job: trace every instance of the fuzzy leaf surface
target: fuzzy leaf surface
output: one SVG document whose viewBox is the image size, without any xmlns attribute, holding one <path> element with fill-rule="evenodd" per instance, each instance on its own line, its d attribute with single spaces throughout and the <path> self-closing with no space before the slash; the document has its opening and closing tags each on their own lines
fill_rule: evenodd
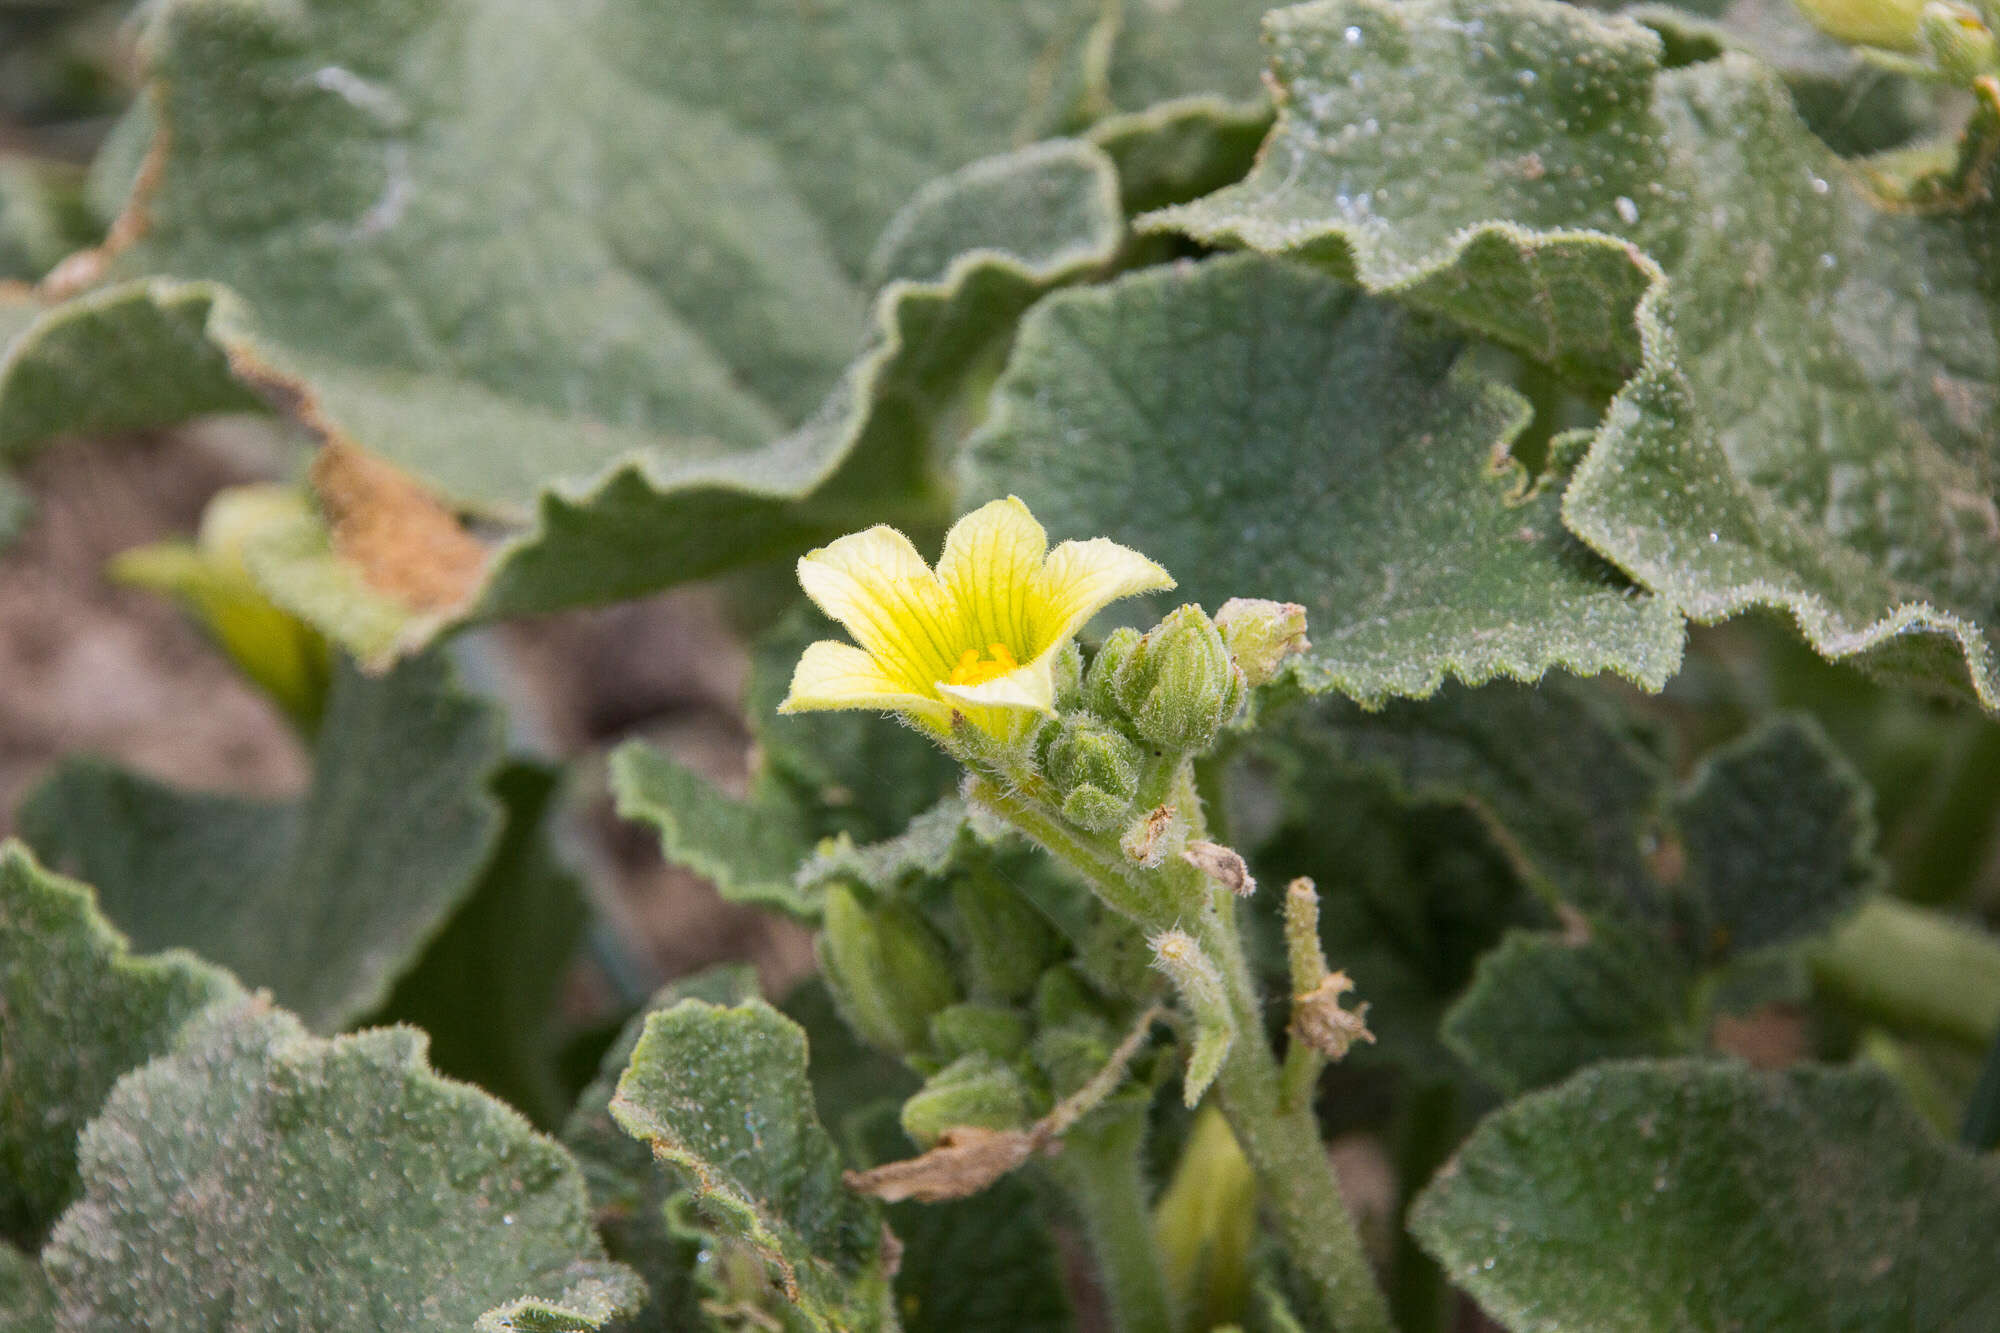
<svg viewBox="0 0 2000 1333">
<path fill-rule="evenodd" d="M 925 505 L 925 396 L 949 359 L 1001 332 L 1035 291 L 1109 258 L 1124 228 L 1111 161 L 1086 144 L 1031 148 L 1018 190 L 950 253 L 993 250 L 963 274 L 923 273 L 914 310 L 871 262 L 877 238 L 924 183 L 1088 119 L 1086 59 L 1102 59 L 1097 0 L 1044 0 L 971 9 L 955 1 L 821 7 L 708 0 L 667 10 L 623 0 L 579 14 L 550 0 L 371 1 L 343 8 L 190 0 L 165 9 L 148 42 L 158 153 L 129 208 L 144 223 L 83 296 L 46 311 L 0 360 L 0 440 L 17 447 L 105 421 L 137 426 L 268 400 L 325 435 L 352 440 L 403 469 L 446 505 L 492 520 L 515 539 L 450 611 L 496 615 L 624 596 L 808 543 L 846 525 L 793 503 L 836 477 L 848 455 L 884 448 L 863 470 L 878 501 Z M 1146 32 L 1175 32 L 1195 17 L 1238 34 L 1231 74 L 1183 42 L 1118 56 L 1119 83 L 1191 91 L 1255 86 L 1250 9 L 1240 0 L 1203 0 Z M 1034 213 L 1077 223 L 1052 250 L 1047 226 L 1015 222 Z M 1045 190 L 1060 176 L 1085 188 L 1048 213 Z M 1192 60 L 1155 78 L 1150 61 Z"/>
<path fill-rule="evenodd" d="M 613 1118 L 686 1182 L 698 1216 L 721 1237 L 746 1244 L 765 1264 L 775 1298 L 780 1298 L 817 1329 L 892 1327 L 888 1277 L 883 1265 L 880 1211 L 872 1202 L 845 1189 L 835 1146 L 818 1119 L 806 1073 L 806 1041 L 802 1029 L 758 1000 L 726 1008 L 690 999 L 649 1017 L 610 1107 Z"/>
<path fill-rule="evenodd" d="M 1246 256 L 1149 271 L 1045 300 L 1026 319 L 988 422 L 967 445 L 968 504 L 1018 493 L 1057 536 L 1109 536 L 1159 561 L 1181 581 L 1170 600 L 1150 598 L 1153 611 L 1189 600 L 1214 608 L 1233 595 L 1301 602 L 1307 607 L 1313 646 L 1292 670 L 1310 691 L 1336 690 L 1368 703 L 1433 693 L 1448 675 L 1476 683 L 1502 675 L 1532 681 L 1554 666 L 1586 674 L 1612 669 L 1657 689 L 1678 666 L 1683 629 L 1673 609 L 1636 591 L 1562 530 L 1553 493 L 1521 495 L 1525 479 L 1504 453 L 1529 419 L 1524 399 L 1462 365 L 1463 344 L 1434 327 L 1302 266 Z"/>
<path fill-rule="evenodd" d="M 169 1049 L 179 1028 L 204 1008 L 243 997 L 233 978 L 182 952 L 134 958 L 126 942 L 97 912 L 90 888 L 44 870 L 19 842 L 0 843 L 0 1057 L 0 1247 L 9 1241 L 32 1252 L 79 1189 L 75 1142 L 121 1075 Z"/>
<path fill-rule="evenodd" d="M 609 1314 L 635 1307 L 642 1289 L 635 1276 L 608 1263 L 591 1227 L 580 1174 L 568 1155 L 486 1094 L 432 1074 L 423 1060 L 423 1036 L 409 1029 L 382 1029 L 329 1041 L 308 1036 L 292 1016 L 254 1001 L 209 1011 L 188 1026 L 175 1050 L 122 1080 L 79 1145 L 84 1194 L 57 1225 L 43 1256 L 57 1293 L 57 1327 L 68 1331 L 117 1327 L 301 1330 L 350 1327 L 358 1317 L 372 1326 L 462 1332 L 489 1311 L 532 1293 L 544 1306 L 597 1307 Z"/>
<path fill-rule="evenodd" d="M 1416 1204 L 1413 1227 L 1426 1247 L 1511 1333 L 1658 1333 L 1662 1330 L 1811 1328 L 1846 1333 L 1897 1327 L 1970 1333 L 2000 1321 L 2000 1279 L 1988 1257 L 1988 1240 L 2000 1224 L 2000 1167 L 1937 1141 L 1887 1078 L 1874 1073 L 1806 1066 L 1768 1074 L 1730 1063 L 1638 1062 L 1603 1066 L 1491 1115 Z"/>
<path fill-rule="evenodd" d="M 321 1031 L 339 1027 L 381 1004 L 394 980 L 472 891 L 501 833 L 502 811 L 489 786 L 504 763 L 504 735 L 493 709 L 458 690 L 441 656 L 410 658 L 384 678 L 368 678 L 345 664 L 337 673 L 306 793 L 299 801 L 276 803 L 186 792 L 87 760 L 68 763 L 31 796 L 21 814 L 26 837 L 49 862 L 95 883 L 107 915 L 145 948 L 187 946 L 263 987 Z"/>
<path fill-rule="evenodd" d="M 1738 51 L 1662 71 L 1660 36 L 1638 23 L 1539 0 L 1326 1 L 1277 12 L 1268 20 L 1283 101 L 1280 123 L 1250 179 L 1155 221 L 1203 240 L 1311 258 L 1418 307 L 1445 313 L 1584 382 L 1619 388 L 1562 505 L 1569 530 L 1673 605 L 1704 621 L 1763 605 L 1788 610 L 1815 648 L 1896 675 L 1969 687 L 1989 709 L 1999 708 L 2000 492 L 2000 207 L 1980 156 L 1955 202 L 1923 209 L 1882 207 L 1865 177 L 1811 135 L 1775 73 Z"/>
</svg>

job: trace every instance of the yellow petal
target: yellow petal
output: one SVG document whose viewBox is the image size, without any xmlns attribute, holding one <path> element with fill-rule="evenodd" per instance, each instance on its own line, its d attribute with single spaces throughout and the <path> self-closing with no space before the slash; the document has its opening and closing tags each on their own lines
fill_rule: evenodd
<svg viewBox="0 0 2000 1333">
<path fill-rule="evenodd" d="M 1052 653 L 1007 673 L 977 684 L 955 685 L 941 682 L 938 689 L 947 699 L 970 708 L 996 708 L 1033 711 L 1052 715 L 1054 711 Z"/>
<path fill-rule="evenodd" d="M 1136 594 L 1173 588 L 1176 582 L 1161 566 L 1132 550 L 1105 538 L 1065 542 L 1050 551 L 1041 569 L 1033 618 L 1031 650 L 1039 657 L 1056 649 L 1080 630 L 1102 608 L 1112 602 Z"/>
<path fill-rule="evenodd" d="M 1025 660 L 1039 646 L 1030 642 L 1033 600 L 1047 547 L 1047 534 L 1018 497 L 989 503 L 961 517 L 948 533 L 936 577 L 956 603 L 971 632 L 970 643 L 981 647 L 997 641 Z"/>
<path fill-rule="evenodd" d="M 937 579 L 905 536 L 894 529 L 880 524 L 861 533 L 846 536 L 799 559 L 798 576 L 804 591 L 825 613 L 845 627 L 885 674 L 898 679 L 903 689 L 927 695 L 932 683 L 947 675 L 966 641 L 959 617 Z"/>
<path fill-rule="evenodd" d="M 778 708 L 780 713 L 862 708 L 915 714 L 942 727 L 949 725 L 950 708 L 933 697 L 912 693 L 903 682 L 885 673 L 871 655 L 851 645 L 830 641 L 817 641 L 808 646 L 795 669 L 788 695 Z"/>
</svg>

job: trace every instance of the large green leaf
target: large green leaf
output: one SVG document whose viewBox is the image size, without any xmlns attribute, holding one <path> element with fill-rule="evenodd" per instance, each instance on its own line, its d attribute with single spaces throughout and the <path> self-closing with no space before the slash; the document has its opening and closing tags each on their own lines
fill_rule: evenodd
<svg viewBox="0 0 2000 1333">
<path fill-rule="evenodd" d="M 609 1109 L 616 1121 L 686 1181 L 697 1213 L 719 1236 L 749 1247 L 767 1266 L 773 1308 L 791 1310 L 817 1329 L 894 1327 L 879 1211 L 872 1201 L 845 1189 L 836 1148 L 817 1118 L 807 1074 L 804 1031 L 758 1000 L 727 1009 L 688 999 L 649 1018 Z"/>
<path fill-rule="evenodd" d="M 1269 21 L 1283 103 L 1280 124 L 1247 182 L 1156 219 L 1204 240 L 1310 257 L 1417 306 L 1446 313 L 1589 384 L 1620 387 L 1563 502 L 1568 527 L 1646 586 L 1700 620 L 1760 605 L 1787 609 L 1820 652 L 1933 681 L 1966 681 L 1987 706 L 1999 708 L 2000 520 L 1994 505 L 2000 424 L 2000 261 L 1990 162 L 1976 159 L 1963 207 L 1882 208 L 1858 173 L 1806 130 L 1780 80 L 1741 53 L 1660 71 L 1660 39 L 1650 28 L 1542 0 L 1329 0 L 1276 13 Z"/>
<path fill-rule="evenodd" d="M 1595 1069 L 1554 1090 L 1530 1096 L 1489 1118 L 1419 1201 L 1412 1225 L 1452 1274 L 1512 1333 L 1660 1333 L 1664 1330 L 1809 1329 L 1843 1333 L 1902 1328 L 1968 1333 L 2000 1325 L 2000 1273 L 1991 1262 L 1991 1238 L 2000 1227 L 2000 1165 L 1939 1143 L 1889 1082 L 1878 1074 L 1804 1067 L 1776 1074 L 1704 1063 L 1630 1063 Z"/>
<path fill-rule="evenodd" d="M 847 456 L 873 447 L 869 494 L 878 505 L 931 505 L 922 454 L 947 362 L 1001 333 L 1029 292 L 1107 259 L 1122 227 L 1109 160 L 1079 144 L 1031 155 L 1024 186 L 950 254 L 1015 240 L 1057 156 L 1113 208 L 1090 217 L 1085 246 L 984 256 L 969 272 L 885 273 L 871 263 L 879 235 L 924 183 L 976 161 L 1158 96 L 1255 93 L 1254 5 L 1238 0 L 1133 6 L 1121 22 L 1096 0 L 829 5 L 707 0 L 664 8 L 620 0 L 581 13 L 550 0 L 367 0 L 347 5 L 175 0 L 151 29 L 149 86 L 157 152 L 127 208 L 136 241 L 115 249 L 91 293 L 48 311 L 0 365 L 0 439 L 24 444 L 103 420 L 140 425 L 265 398 L 326 436 L 351 439 L 395 463 L 448 505 L 489 518 L 517 540 L 447 609 L 494 615 L 624 595 L 788 548 L 849 524 L 790 502 L 834 479 Z M 937 289 L 927 294 L 873 288 L 887 276 Z M 119 135 L 120 161 L 143 135 Z"/>
<path fill-rule="evenodd" d="M 501 809 L 489 787 L 504 763 L 503 731 L 494 710 L 457 689 L 441 656 L 410 658 L 384 678 L 369 678 L 344 665 L 337 674 L 314 759 L 311 787 L 298 802 L 276 803 L 185 792 L 90 761 L 69 761 L 27 800 L 20 815 L 24 834 L 49 862 L 96 884 L 107 915 L 145 948 L 188 946 L 271 992 L 319 1030 L 339 1027 L 382 1003 L 394 981 L 472 891 L 501 833 Z"/>
<path fill-rule="evenodd" d="M 33 1249 L 80 1188 L 76 1163 L 76 1136 L 100 1108 L 118 1077 L 167 1049 L 181 1026 L 206 1006 L 242 998 L 234 979 L 182 952 L 138 959 L 127 954 L 127 943 L 96 913 L 89 888 L 43 870 L 17 841 L 0 844 L 0 1247 L 9 1241 Z"/>
<path fill-rule="evenodd" d="M 1554 666 L 1588 674 L 1612 669 L 1657 689 L 1680 663 L 1680 616 L 1637 591 L 1562 531 L 1552 491 L 1532 491 L 1504 453 L 1529 419 L 1526 401 L 1463 363 L 1463 344 L 1422 321 L 1300 266 L 1248 256 L 1145 272 L 1043 301 L 1025 321 L 990 420 L 968 444 L 968 503 L 1015 492 L 1060 536 L 1108 535 L 1162 562 L 1181 582 L 1172 597 L 1217 606 L 1234 595 L 1296 601 L 1307 606 L 1313 646 L 1292 669 L 1309 690 L 1335 689 L 1366 702 L 1433 693 L 1448 674 L 1475 683 L 1503 675 L 1532 681 Z"/>
<path fill-rule="evenodd" d="M 581 1177 L 573 1160 L 514 1113 L 471 1087 L 436 1077 L 423 1062 L 423 1036 L 408 1029 L 384 1029 L 328 1041 L 308 1036 L 293 1017 L 255 1000 L 209 1011 L 188 1025 L 174 1051 L 121 1080 L 79 1145 L 84 1194 L 60 1221 L 44 1251 L 63 1329 L 133 1328 L 306 1330 L 365 1326 L 460 1332 L 509 1326 L 481 1315 L 533 1292 L 538 1306 L 579 1311 L 568 1327 L 593 1328 L 640 1299 L 637 1277 L 607 1262 L 591 1228 Z"/>
</svg>

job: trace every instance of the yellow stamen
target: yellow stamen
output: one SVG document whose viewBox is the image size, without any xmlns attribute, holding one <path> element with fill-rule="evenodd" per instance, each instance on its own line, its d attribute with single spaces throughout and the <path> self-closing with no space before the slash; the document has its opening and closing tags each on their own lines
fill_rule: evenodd
<svg viewBox="0 0 2000 1333">
<path fill-rule="evenodd" d="M 947 682 L 955 686 L 966 686 L 982 684 L 1000 677 L 1018 669 L 1020 665 L 1006 644 L 995 642 L 987 645 L 987 657 L 983 660 L 977 647 L 964 649 Z"/>
</svg>

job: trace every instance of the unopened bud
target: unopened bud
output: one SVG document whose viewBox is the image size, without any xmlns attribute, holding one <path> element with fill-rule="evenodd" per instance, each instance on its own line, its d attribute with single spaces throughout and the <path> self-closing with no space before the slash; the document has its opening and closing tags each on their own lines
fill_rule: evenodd
<svg viewBox="0 0 2000 1333">
<path fill-rule="evenodd" d="M 1306 609 L 1298 604 L 1256 599 L 1235 598 L 1225 602 L 1214 617 L 1215 625 L 1249 686 L 1261 686 L 1275 678 L 1284 661 L 1309 649 Z"/>
<path fill-rule="evenodd" d="M 1053 925 L 1019 890 L 985 869 L 956 877 L 950 891 L 956 922 L 954 934 L 968 985 L 982 998 L 1012 1001 L 1029 997 L 1044 969 L 1063 955 L 1066 946 Z"/>
<path fill-rule="evenodd" d="M 1120 705 L 1140 736 L 1169 754 L 1205 752 L 1220 728 L 1235 714 L 1244 694 L 1244 680 L 1214 624 L 1197 605 L 1185 605 L 1173 612 L 1139 642 L 1113 684 Z"/>
<path fill-rule="evenodd" d="M 1219 1073 L 1235 1037 L 1235 1025 L 1220 970 L 1189 933 L 1171 929 L 1152 938 L 1156 966 L 1170 978 L 1195 1025 L 1195 1038 L 1184 1077 L 1184 1101 L 1193 1107 Z"/>
<path fill-rule="evenodd" d="M 1962 4 L 1934 0 L 1924 6 L 1919 23 L 1922 42 L 1935 64 L 1954 87 L 1968 87 L 1979 77 L 2000 68 L 2000 46 L 1993 31 L 1976 11 Z"/>
<path fill-rule="evenodd" d="M 971 1002 L 947 1006 L 930 1017 L 929 1030 L 932 1050 L 941 1058 L 950 1061 L 971 1054 L 983 1054 L 999 1059 L 1011 1059 L 1025 1049 L 1030 1034 L 1025 1015 L 1011 1008 Z"/>
<path fill-rule="evenodd" d="M 1132 797 L 1137 790 L 1139 766 L 1143 757 L 1137 745 L 1113 727 L 1088 713 L 1071 713 L 1047 730 L 1043 750 L 1044 771 L 1063 797 L 1064 817 L 1093 832 L 1110 832 L 1128 821 Z"/>
<path fill-rule="evenodd" d="M 1059 651 L 1052 664 L 1052 678 L 1057 709 L 1072 710 L 1083 706 L 1082 689 L 1083 659 L 1080 647 L 1073 638 Z"/>
<path fill-rule="evenodd" d="M 1795 6 L 1817 28 L 1840 41 L 1895 51 L 1911 52 L 1918 49 L 1918 26 L 1924 0 L 1794 0 Z"/>
<path fill-rule="evenodd" d="M 1007 1064 L 986 1054 L 967 1054 L 937 1073 L 902 1105 L 901 1126 L 919 1146 L 928 1149 L 950 1129 L 969 1126 L 995 1130 L 1019 1129 L 1035 1119 L 1027 1088 L 1019 1075 Z"/>
<path fill-rule="evenodd" d="M 824 931 L 819 942 L 820 959 L 833 996 L 852 1027 L 872 1044 L 902 1053 L 923 1049 L 931 1015 L 959 998 L 945 947 L 916 913 L 895 903 L 870 912 L 846 886 L 836 885 L 827 894 Z"/>
<path fill-rule="evenodd" d="M 1365 1018 L 1369 1005 L 1363 1002 L 1350 1011 L 1341 1006 L 1341 996 L 1355 988 L 1343 970 L 1325 974 L 1314 990 L 1294 996 L 1291 1030 L 1298 1039 L 1334 1060 L 1342 1059 L 1356 1040 L 1374 1043 L 1375 1038 L 1366 1025 Z"/>
<path fill-rule="evenodd" d="M 1129 627 L 1119 627 L 1111 632 L 1094 656 L 1083 681 L 1084 706 L 1101 717 L 1114 718 L 1122 715 L 1115 689 L 1115 682 L 1143 638 L 1138 631 Z"/>
</svg>

